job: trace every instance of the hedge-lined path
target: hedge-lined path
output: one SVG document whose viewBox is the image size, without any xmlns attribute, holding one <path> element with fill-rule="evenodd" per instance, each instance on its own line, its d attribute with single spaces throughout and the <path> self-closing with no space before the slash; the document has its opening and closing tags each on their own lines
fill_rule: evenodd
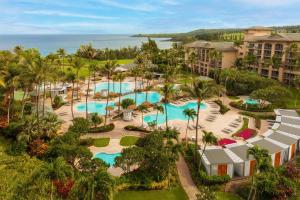
<svg viewBox="0 0 300 200">
<path fill-rule="evenodd" d="M 176 163 L 178 174 L 181 184 L 183 188 L 187 194 L 190 200 L 196 200 L 196 194 L 200 193 L 199 192 L 198 189 L 194 183 L 190 174 L 190 172 L 186 163 L 181 154 L 179 157 L 179 159 Z"/>
</svg>

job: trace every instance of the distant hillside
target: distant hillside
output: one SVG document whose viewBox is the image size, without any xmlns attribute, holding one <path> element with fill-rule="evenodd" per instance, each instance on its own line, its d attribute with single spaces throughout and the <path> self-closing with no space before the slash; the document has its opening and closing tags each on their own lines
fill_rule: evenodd
<svg viewBox="0 0 300 200">
<path fill-rule="evenodd" d="M 226 29 L 199 29 L 185 33 L 181 33 L 161 34 L 140 34 L 132 36 L 134 37 L 142 37 L 163 38 L 171 38 L 171 41 L 180 41 L 185 43 L 197 40 L 219 41 L 233 41 L 242 40 L 243 38 L 243 30 L 245 29 L 239 28 L 230 28 Z M 274 26 L 269 28 L 273 28 L 275 32 L 300 33 L 300 25 L 293 25 L 289 26 Z"/>
</svg>

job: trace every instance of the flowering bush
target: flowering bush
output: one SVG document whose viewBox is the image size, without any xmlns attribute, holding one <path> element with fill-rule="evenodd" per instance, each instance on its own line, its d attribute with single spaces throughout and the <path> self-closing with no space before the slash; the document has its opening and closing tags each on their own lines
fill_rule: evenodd
<svg viewBox="0 0 300 200">
<path fill-rule="evenodd" d="M 68 197 L 69 193 L 71 190 L 74 184 L 74 181 L 70 179 L 69 179 L 65 181 L 61 180 L 54 180 L 53 183 L 55 186 L 59 195 L 63 198 L 66 199 Z"/>
</svg>

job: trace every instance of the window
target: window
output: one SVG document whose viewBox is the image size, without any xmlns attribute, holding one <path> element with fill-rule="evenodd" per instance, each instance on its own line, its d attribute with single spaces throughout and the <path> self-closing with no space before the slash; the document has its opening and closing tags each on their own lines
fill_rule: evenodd
<svg viewBox="0 0 300 200">
<path fill-rule="evenodd" d="M 275 51 L 283 51 L 283 45 L 281 44 L 276 44 L 275 47 Z"/>
<path fill-rule="evenodd" d="M 272 44 L 268 43 L 267 42 L 264 46 L 264 49 L 267 50 L 271 50 L 272 48 Z"/>
</svg>

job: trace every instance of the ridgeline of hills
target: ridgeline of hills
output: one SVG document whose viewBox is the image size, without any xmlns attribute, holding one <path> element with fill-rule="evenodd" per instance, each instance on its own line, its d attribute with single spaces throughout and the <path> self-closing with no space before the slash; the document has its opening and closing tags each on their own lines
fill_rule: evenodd
<svg viewBox="0 0 300 200">
<path fill-rule="evenodd" d="M 170 40 L 175 42 L 178 41 L 185 42 L 183 43 L 190 42 L 196 40 L 221 41 L 219 40 L 226 41 L 232 41 L 241 40 L 243 37 L 243 30 L 245 29 L 239 28 L 229 28 L 227 29 L 199 29 L 185 33 L 179 33 L 157 34 L 141 34 L 133 35 L 133 37 L 140 37 L 161 38 L 171 38 Z M 275 30 L 273 31 L 276 32 L 299 33 L 300 33 L 300 25 L 293 25 L 289 26 L 277 26 L 269 27 Z"/>
</svg>

